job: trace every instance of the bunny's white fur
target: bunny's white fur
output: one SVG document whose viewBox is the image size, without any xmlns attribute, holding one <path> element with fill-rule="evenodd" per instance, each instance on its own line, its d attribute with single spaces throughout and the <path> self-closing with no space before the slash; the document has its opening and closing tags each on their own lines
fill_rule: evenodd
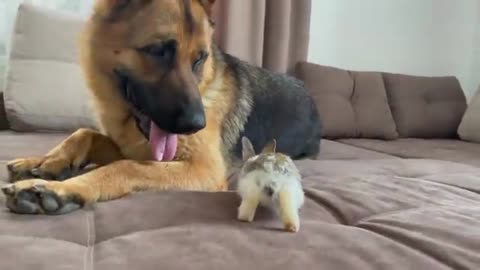
<svg viewBox="0 0 480 270">
<path fill-rule="evenodd" d="M 254 218 L 256 210 L 259 204 L 275 210 L 282 220 L 286 230 L 293 232 L 298 232 L 300 225 L 299 210 L 304 203 L 304 194 L 301 182 L 301 177 L 296 167 L 293 162 L 288 156 L 275 152 L 275 141 L 259 155 L 255 155 L 250 142 L 246 138 L 242 138 L 244 163 L 240 173 L 237 192 L 243 200 L 238 210 L 238 219 L 243 221 L 252 222 Z"/>
</svg>

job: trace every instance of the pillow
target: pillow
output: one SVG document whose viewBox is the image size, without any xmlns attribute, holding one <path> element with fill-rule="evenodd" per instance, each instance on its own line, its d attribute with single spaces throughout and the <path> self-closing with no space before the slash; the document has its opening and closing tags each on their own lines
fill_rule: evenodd
<svg viewBox="0 0 480 270">
<path fill-rule="evenodd" d="M 452 76 L 442 77 L 425 77 L 384 73 L 384 79 L 388 97 L 399 135 L 403 138 L 452 138 L 456 137 L 458 127 L 466 108 L 466 98 L 457 78 Z"/>
<path fill-rule="evenodd" d="M 304 81 L 306 86 L 311 92 L 315 100 L 323 125 L 324 137 L 329 139 L 350 138 L 394 139 L 398 137 L 395 124 L 388 104 L 387 97 L 381 73 L 369 72 L 352 72 L 332 67 L 323 66 L 304 62 L 297 65 L 297 76 Z"/>
<path fill-rule="evenodd" d="M 465 114 L 464 115 L 458 130 L 458 135 L 462 140 L 480 143 L 480 87 L 477 92 L 469 104 Z"/>
<path fill-rule="evenodd" d="M 89 104 L 89 94 L 77 60 L 78 55 L 77 46 L 78 35 L 83 23 L 82 19 L 66 13 L 44 9 L 26 4 L 20 4 L 16 19 L 7 69 L 6 87 L 4 93 L 6 113 L 12 130 L 19 131 L 69 131 L 84 127 L 95 128 L 95 120 Z"/>
</svg>

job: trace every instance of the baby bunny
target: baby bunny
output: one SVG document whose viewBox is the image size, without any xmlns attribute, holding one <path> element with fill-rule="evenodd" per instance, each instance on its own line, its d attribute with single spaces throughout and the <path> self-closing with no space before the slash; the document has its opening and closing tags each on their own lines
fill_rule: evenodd
<svg viewBox="0 0 480 270">
<path fill-rule="evenodd" d="M 298 232 L 300 227 L 299 211 L 304 202 L 304 194 L 301 182 L 301 175 L 290 157 L 286 155 L 276 152 L 276 141 L 274 140 L 265 146 L 261 153 L 257 155 L 249 139 L 243 136 L 242 141 L 242 155 L 244 164 L 240 172 L 237 192 L 242 199 L 241 204 L 238 209 L 238 219 L 242 221 L 252 222 L 258 205 L 274 209 L 281 219 L 286 230 L 292 232 Z"/>
</svg>

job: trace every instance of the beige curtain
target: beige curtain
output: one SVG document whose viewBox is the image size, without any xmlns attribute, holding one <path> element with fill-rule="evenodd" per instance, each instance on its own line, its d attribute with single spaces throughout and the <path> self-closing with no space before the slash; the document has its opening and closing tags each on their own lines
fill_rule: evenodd
<svg viewBox="0 0 480 270">
<path fill-rule="evenodd" d="M 215 6 L 213 15 L 216 26 L 215 40 L 220 47 L 227 52 L 253 64 L 278 72 L 293 73 L 296 63 L 307 59 L 309 36 L 311 5 L 311 0 L 217 0 Z"/>
</svg>

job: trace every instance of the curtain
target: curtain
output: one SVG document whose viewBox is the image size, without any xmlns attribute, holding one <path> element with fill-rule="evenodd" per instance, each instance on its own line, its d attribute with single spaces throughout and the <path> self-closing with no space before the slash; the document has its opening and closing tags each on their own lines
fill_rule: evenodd
<svg viewBox="0 0 480 270">
<path fill-rule="evenodd" d="M 307 60 L 309 38 L 311 5 L 311 0 L 217 0 L 214 9 L 213 15 L 216 26 L 215 41 L 222 49 L 252 64 L 279 72 L 293 73 L 297 62 Z"/>
<path fill-rule="evenodd" d="M 87 17 L 90 13 L 92 8 L 93 0 L 0 0 L 0 93 L 3 88 L 6 63 L 6 56 L 8 52 L 9 39 L 12 32 L 17 9 L 19 4 L 23 2 L 45 7 L 46 8 L 60 10 L 78 14 L 78 15 Z"/>
</svg>

